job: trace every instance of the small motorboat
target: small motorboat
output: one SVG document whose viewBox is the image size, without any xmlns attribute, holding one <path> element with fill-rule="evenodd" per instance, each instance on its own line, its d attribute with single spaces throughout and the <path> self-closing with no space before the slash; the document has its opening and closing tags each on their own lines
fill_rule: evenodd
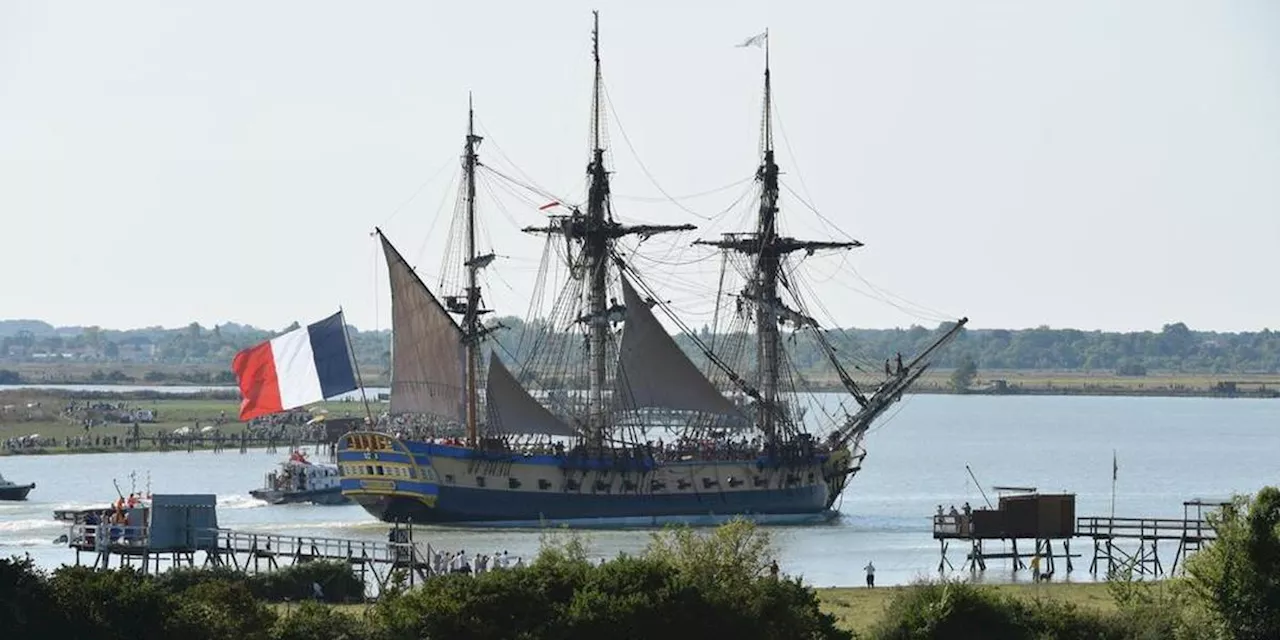
<svg viewBox="0 0 1280 640">
<path fill-rule="evenodd" d="M 314 464 L 307 459 L 306 454 L 295 450 L 288 460 L 280 464 L 281 470 L 267 474 L 263 488 L 250 491 L 252 497 L 272 504 L 309 503 L 319 505 L 346 505 L 350 500 L 341 494 L 340 479 L 337 467 L 332 465 Z"/>
<path fill-rule="evenodd" d="M 36 485 L 33 483 L 22 485 L 16 484 L 6 479 L 0 474 L 0 500 L 7 501 L 21 501 L 26 499 L 30 491 L 34 489 Z"/>
</svg>

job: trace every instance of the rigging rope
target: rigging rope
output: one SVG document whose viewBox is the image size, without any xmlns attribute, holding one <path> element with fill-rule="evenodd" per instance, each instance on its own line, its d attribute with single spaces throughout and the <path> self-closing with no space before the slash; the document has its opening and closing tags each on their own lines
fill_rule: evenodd
<svg viewBox="0 0 1280 640">
<path fill-rule="evenodd" d="M 488 165 L 480 165 L 485 169 L 492 173 L 498 177 L 539 196 L 565 205 L 569 200 L 554 195 L 547 191 L 538 187 L 522 182 Z"/>
<path fill-rule="evenodd" d="M 487 128 L 481 120 L 477 116 L 476 121 L 482 132 L 486 134 L 485 138 L 495 149 L 498 153 L 499 157 L 503 160 L 528 183 L 533 184 L 537 182 L 521 169 L 519 165 L 512 161 L 495 139 L 488 136 Z"/>
<path fill-rule="evenodd" d="M 692 194 L 680 196 L 669 196 L 664 194 L 664 197 L 641 196 L 630 196 L 614 194 L 613 197 L 626 200 L 645 202 L 664 202 L 670 200 L 681 200 L 692 199 L 725 191 L 732 188 L 754 180 L 754 173 L 742 179 L 717 188 Z"/>
<path fill-rule="evenodd" d="M 778 107 L 776 97 L 773 97 L 771 106 L 775 119 L 778 124 L 778 129 L 781 134 L 790 159 L 795 169 L 795 174 L 800 181 L 802 188 L 807 196 L 812 200 L 811 196 L 803 177 L 797 157 L 794 153 L 789 142 Z M 816 208 L 810 207 L 812 209 L 816 212 Z"/>
<path fill-rule="evenodd" d="M 608 110 L 612 116 L 614 122 L 642 172 L 662 195 L 669 201 L 683 211 L 702 220 L 710 221 L 715 218 L 700 214 L 686 207 L 664 189 L 660 185 L 644 163 L 640 158 L 621 123 L 621 119 L 618 117 L 606 86 L 601 81 L 601 91 Z"/>
<path fill-rule="evenodd" d="M 453 157 L 450 158 L 428 177 L 425 181 L 421 183 L 409 198 L 401 202 L 378 226 L 384 227 L 402 210 L 420 194 L 426 186 L 432 182 L 451 164 L 457 160 Z"/>
</svg>

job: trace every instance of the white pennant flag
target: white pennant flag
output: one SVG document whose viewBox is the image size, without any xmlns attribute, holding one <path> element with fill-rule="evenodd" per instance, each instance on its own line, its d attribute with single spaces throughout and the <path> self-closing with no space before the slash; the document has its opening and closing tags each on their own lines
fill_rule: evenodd
<svg viewBox="0 0 1280 640">
<path fill-rule="evenodd" d="M 757 35 L 750 37 L 735 47 L 753 47 L 762 48 L 766 43 L 768 35 L 766 31 Z"/>
</svg>

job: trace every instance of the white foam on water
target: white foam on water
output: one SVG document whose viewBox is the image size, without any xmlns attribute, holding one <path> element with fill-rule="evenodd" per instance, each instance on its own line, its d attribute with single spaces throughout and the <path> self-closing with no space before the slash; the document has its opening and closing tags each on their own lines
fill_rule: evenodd
<svg viewBox="0 0 1280 640">
<path fill-rule="evenodd" d="M 255 531 L 259 533 L 273 532 L 280 530 L 316 530 L 343 529 L 355 529 L 369 523 L 354 521 L 336 521 L 332 522 L 302 522 L 274 523 L 267 525 L 251 525 L 271 530 L 269 531 Z M 247 526 L 246 529 L 252 528 Z"/>
<path fill-rule="evenodd" d="M 115 499 L 96 502 L 72 502 L 62 503 L 53 507 L 52 511 L 66 510 L 67 511 L 80 511 L 92 509 L 108 509 Z"/>
<path fill-rule="evenodd" d="M 22 538 L 24 539 L 6 540 L 0 540 L 0 547 L 27 547 L 25 548 L 46 546 L 50 547 L 55 546 L 52 538 Z"/>
<path fill-rule="evenodd" d="M 46 519 L 24 519 L 5 521 L 0 521 L 0 533 L 13 533 L 44 530 L 58 530 L 66 528 L 64 524 L 50 518 Z"/>
<path fill-rule="evenodd" d="M 268 506 L 267 502 L 252 497 L 252 496 L 240 494 L 236 495 L 219 496 L 217 499 L 217 507 L 224 509 L 243 509 L 258 508 Z"/>
</svg>

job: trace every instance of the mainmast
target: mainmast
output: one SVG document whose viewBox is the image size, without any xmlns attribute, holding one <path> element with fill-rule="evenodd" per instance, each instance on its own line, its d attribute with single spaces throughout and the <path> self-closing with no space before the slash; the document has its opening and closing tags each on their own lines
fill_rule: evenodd
<svg viewBox="0 0 1280 640">
<path fill-rule="evenodd" d="M 609 328 L 606 307 L 606 283 L 607 258 L 611 237 L 607 234 L 594 231 L 603 228 L 609 216 L 606 207 L 610 189 L 609 176 L 604 163 L 604 153 L 601 132 L 601 93 L 602 77 L 599 44 L 598 12 L 593 11 L 592 51 L 594 66 L 591 135 L 591 156 L 587 169 L 588 178 L 587 221 L 590 230 L 583 238 L 589 283 L 588 305 L 589 411 L 587 432 L 589 444 L 597 448 L 601 443 L 605 417 L 603 393 L 607 366 L 606 343 Z"/>
<path fill-rule="evenodd" d="M 478 271 L 480 266 L 476 258 L 476 226 L 475 213 L 476 191 L 475 174 L 478 161 L 476 149 L 482 139 L 474 133 L 474 113 L 470 96 L 468 103 L 468 128 L 464 159 L 464 169 L 466 177 L 466 237 L 467 299 L 463 325 L 467 355 L 467 373 L 466 422 L 468 446 L 476 446 L 478 427 L 478 375 L 480 352 L 479 336 L 480 330 L 479 318 L 480 290 L 478 284 Z"/>
<path fill-rule="evenodd" d="M 781 254 L 763 249 L 757 254 L 755 274 L 756 288 L 757 361 L 761 371 L 759 388 L 766 410 L 759 412 L 758 427 L 772 438 L 777 429 L 775 409 L 777 405 L 779 366 L 778 359 L 779 335 L 775 302 L 777 298 L 777 279 Z M 757 236 L 760 247 L 773 246 L 777 236 L 776 219 L 779 189 L 778 182 L 779 169 L 774 158 L 771 124 L 771 78 L 768 60 L 768 38 L 766 29 L 765 42 L 766 62 L 764 74 L 764 92 L 762 121 L 762 138 L 763 160 L 757 171 L 757 179 L 761 184 L 761 194 L 757 228 Z"/>
<path fill-rule="evenodd" d="M 764 97 L 761 131 L 762 159 L 756 174 L 761 190 L 756 231 L 752 233 L 728 233 L 719 241 L 698 241 L 694 243 L 715 246 L 754 256 L 755 264 L 751 280 L 741 294 L 742 298 L 754 303 L 756 324 L 759 404 L 756 414 L 757 426 L 769 441 L 777 440 L 779 425 L 785 417 L 778 400 L 779 394 L 780 363 L 779 358 L 780 343 L 779 318 L 793 318 L 798 315 L 786 307 L 778 296 L 778 286 L 783 257 L 793 251 L 861 247 L 859 242 L 804 241 L 778 235 L 777 220 L 779 193 L 779 171 L 773 147 L 771 119 L 771 78 L 768 54 L 768 31 L 764 35 L 765 54 Z"/>
<path fill-rule="evenodd" d="M 694 225 L 622 225 L 613 219 L 610 202 L 609 172 L 605 165 L 605 152 L 602 133 L 602 75 L 599 48 L 599 28 L 598 11 L 593 11 L 592 51 L 594 66 L 590 159 L 587 167 L 588 187 L 586 214 L 575 208 L 569 216 L 556 216 L 548 226 L 525 228 L 526 232 L 563 234 L 571 240 L 581 242 L 583 249 L 583 265 L 588 286 L 587 312 L 578 320 L 587 324 L 588 338 L 587 342 L 589 373 L 588 411 L 585 427 L 586 445 L 592 449 L 601 449 L 608 421 L 609 407 L 604 396 L 609 365 L 606 350 L 609 334 L 609 309 L 607 305 L 608 268 L 613 240 L 632 234 L 651 235 L 663 232 L 694 229 Z"/>
</svg>

